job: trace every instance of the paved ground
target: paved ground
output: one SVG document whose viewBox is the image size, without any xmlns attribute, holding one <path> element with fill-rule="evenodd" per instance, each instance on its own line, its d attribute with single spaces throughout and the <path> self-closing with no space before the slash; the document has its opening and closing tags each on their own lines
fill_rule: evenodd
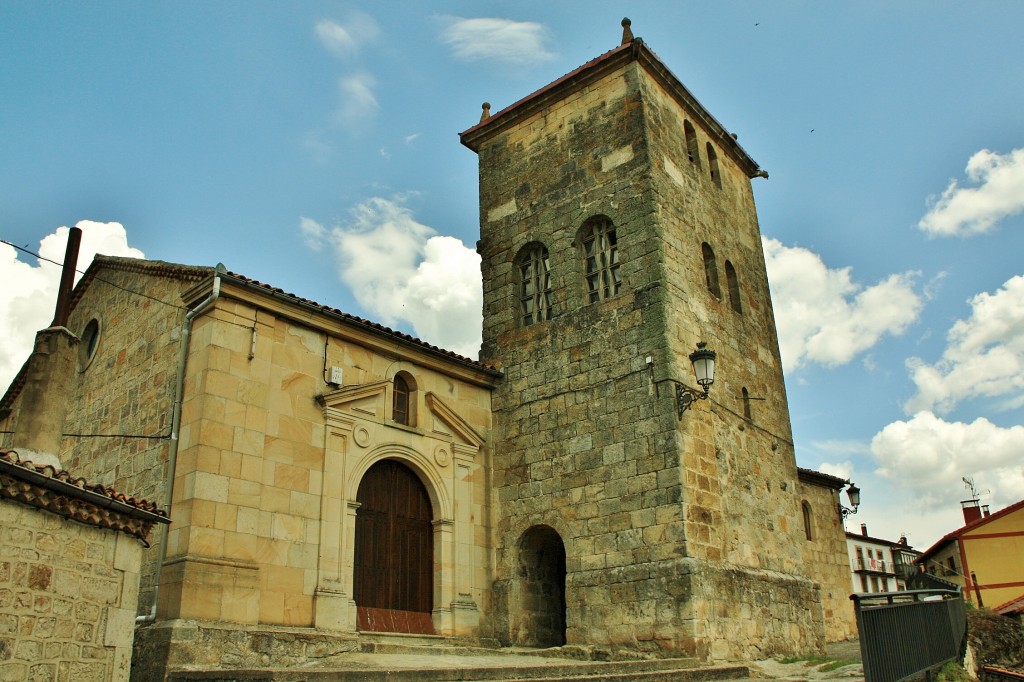
<svg viewBox="0 0 1024 682">
<path fill-rule="evenodd" d="M 858 682 L 864 679 L 859 643 L 858 639 L 832 644 L 827 647 L 827 658 L 832 661 L 851 661 L 851 664 L 831 670 L 822 671 L 821 668 L 827 667 L 823 661 L 802 661 L 791 663 L 784 663 L 771 659 L 752 663 L 750 668 L 765 677 L 784 680 L 847 680 L 851 682 Z"/>
</svg>

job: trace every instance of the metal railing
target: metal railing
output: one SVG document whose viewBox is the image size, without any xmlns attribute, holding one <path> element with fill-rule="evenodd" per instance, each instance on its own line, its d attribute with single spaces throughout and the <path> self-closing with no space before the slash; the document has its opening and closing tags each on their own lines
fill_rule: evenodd
<svg viewBox="0 0 1024 682">
<path fill-rule="evenodd" d="M 865 678 L 865 682 L 897 682 L 930 670 L 948 661 L 962 658 L 966 639 L 966 612 L 961 590 L 914 590 L 891 593 L 854 594 L 849 597 L 854 601 Z"/>
<path fill-rule="evenodd" d="M 857 566 L 857 570 L 871 571 L 883 573 L 891 573 L 891 568 L 886 561 L 887 560 L 882 559 L 866 558 L 858 556 L 856 559 Z"/>
</svg>

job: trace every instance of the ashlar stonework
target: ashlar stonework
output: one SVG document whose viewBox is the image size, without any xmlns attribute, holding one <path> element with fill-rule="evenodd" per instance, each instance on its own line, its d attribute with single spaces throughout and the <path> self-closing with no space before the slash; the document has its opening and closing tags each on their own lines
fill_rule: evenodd
<svg viewBox="0 0 1024 682">
<path fill-rule="evenodd" d="M 463 133 L 462 141 L 479 154 L 484 306 L 483 360 L 501 368 L 507 378 L 494 392 L 494 483 L 497 499 L 494 633 L 520 645 L 549 640 L 534 609 L 565 609 L 565 640 L 716 659 L 762 657 L 782 652 L 820 648 L 824 642 L 820 589 L 804 567 L 796 468 L 778 345 L 750 181 L 763 173 L 730 136 L 638 39 L 627 43 Z M 524 562 L 537 551 L 529 538 L 541 528 L 565 546 L 565 601 L 547 600 L 536 608 Z M 517 256 L 535 244 L 548 251 L 552 318 L 524 326 L 520 309 L 523 283 Z M 675 383 L 694 384 L 687 357 L 700 341 L 717 351 L 720 370 L 710 398 L 678 417 Z M 596 220 L 612 228 L 611 248 L 606 256 L 617 286 L 594 295 L 589 227 Z"/>
</svg>

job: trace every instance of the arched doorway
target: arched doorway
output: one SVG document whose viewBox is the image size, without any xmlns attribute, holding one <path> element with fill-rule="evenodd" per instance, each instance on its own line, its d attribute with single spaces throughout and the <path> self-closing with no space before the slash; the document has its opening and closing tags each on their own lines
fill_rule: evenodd
<svg viewBox="0 0 1024 682">
<path fill-rule="evenodd" d="M 520 645 L 545 647 L 560 646 L 566 644 L 566 603 L 565 594 L 566 572 L 566 553 L 561 537 L 553 528 L 544 525 L 532 527 L 525 532 L 520 540 L 518 550 L 518 563 L 515 590 L 518 594 L 518 608 L 510 619 L 513 626 L 513 640 Z"/>
<path fill-rule="evenodd" d="M 355 538 L 354 597 L 357 607 L 357 621 L 359 630 L 418 633 L 434 633 L 431 616 L 433 605 L 433 511 L 427 490 L 419 478 L 410 468 L 396 460 L 382 460 L 369 468 L 358 487 Z"/>
</svg>

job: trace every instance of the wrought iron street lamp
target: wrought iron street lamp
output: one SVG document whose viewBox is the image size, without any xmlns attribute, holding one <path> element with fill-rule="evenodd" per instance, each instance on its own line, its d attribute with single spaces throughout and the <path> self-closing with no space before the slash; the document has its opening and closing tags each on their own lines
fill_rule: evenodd
<svg viewBox="0 0 1024 682">
<path fill-rule="evenodd" d="M 850 515 L 856 514 L 861 501 L 860 496 L 860 489 L 854 484 L 847 479 L 848 486 L 846 491 L 851 507 L 845 507 L 840 501 L 839 506 L 839 510 L 843 519 Z"/>
<path fill-rule="evenodd" d="M 677 416 L 680 420 L 683 414 L 692 404 L 696 400 L 708 399 L 710 388 L 715 379 L 715 367 L 716 355 L 715 351 L 706 348 L 706 342 L 699 342 L 695 351 L 689 355 L 696 381 L 703 391 L 696 390 L 680 383 L 676 383 Z"/>
</svg>

